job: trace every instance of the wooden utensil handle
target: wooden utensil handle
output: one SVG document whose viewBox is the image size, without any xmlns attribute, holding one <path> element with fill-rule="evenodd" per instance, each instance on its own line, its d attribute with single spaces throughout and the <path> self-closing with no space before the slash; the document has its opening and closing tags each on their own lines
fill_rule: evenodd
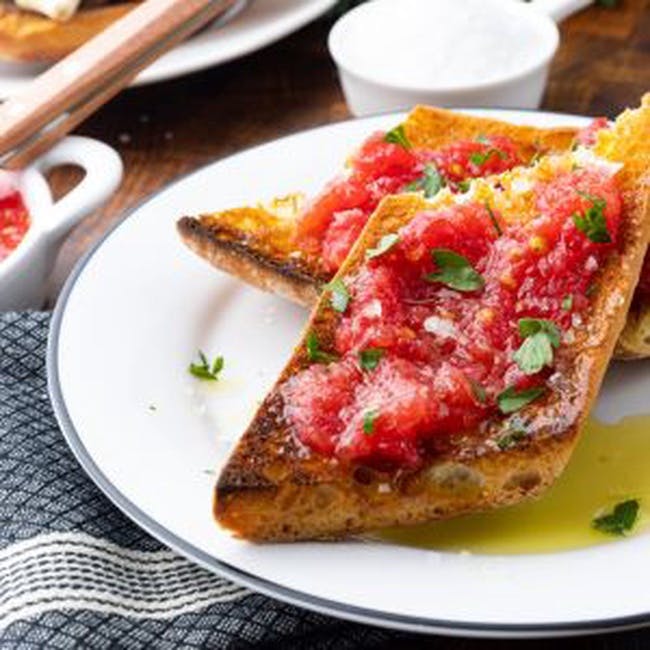
<svg viewBox="0 0 650 650">
<path fill-rule="evenodd" d="M 19 167 L 62 137 L 98 107 L 107 101 L 129 83 L 139 71 L 190 34 L 232 6 L 235 0 L 147 0 L 139 6 L 67 57 L 36 78 L 25 91 L 11 98 L 0 107 L 0 163 L 7 167 Z"/>
</svg>

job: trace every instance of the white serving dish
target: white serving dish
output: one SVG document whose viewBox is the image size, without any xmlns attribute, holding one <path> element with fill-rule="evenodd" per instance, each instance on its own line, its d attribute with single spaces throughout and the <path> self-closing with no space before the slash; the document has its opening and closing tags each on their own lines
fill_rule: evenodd
<svg viewBox="0 0 650 650">
<path fill-rule="evenodd" d="M 430 0 L 372 0 L 357 7 L 340 18 L 329 34 L 329 50 L 337 66 L 348 106 L 354 115 L 361 116 L 408 108 L 419 103 L 441 106 L 492 107 L 534 109 L 539 107 L 547 81 L 549 65 L 559 45 L 559 33 L 556 22 L 590 4 L 591 0 L 535 0 L 529 3 L 511 0 Z M 458 18 L 467 13 L 467 31 L 461 32 L 454 50 L 460 58 L 464 50 L 474 52 L 465 69 L 485 53 L 485 74 L 477 74 L 481 63 L 476 63 L 477 71 L 472 78 L 434 82 L 419 72 L 437 58 L 441 63 L 447 59 L 439 53 L 444 46 L 434 34 L 447 27 L 465 29 L 465 23 Z M 517 41 L 522 60 L 498 53 L 499 39 L 491 38 L 488 29 L 480 29 L 484 25 L 503 25 L 504 40 Z M 497 74 L 495 66 L 489 66 L 489 59 L 500 60 L 505 69 Z M 444 78 L 441 64 L 439 76 Z"/>
<path fill-rule="evenodd" d="M 471 554 L 351 540 L 334 543 L 252 544 L 235 539 L 212 520 L 212 494 L 217 471 L 287 360 L 308 317 L 307 311 L 214 270 L 181 244 L 175 226 L 178 217 L 248 204 L 298 190 L 311 196 L 340 170 L 341 161 L 373 131 L 390 129 L 405 119 L 400 113 L 331 125 L 284 138 L 212 163 L 164 189 L 137 207 L 80 262 L 59 299 L 51 325 L 48 356 L 49 387 L 55 412 L 68 443 L 86 471 L 111 500 L 144 529 L 196 563 L 263 593 L 313 610 L 361 622 L 420 632 L 466 636 L 534 638 L 596 633 L 650 624 L 650 531 L 578 550 L 516 555 Z M 649 363 L 614 364 L 592 415 L 599 421 L 612 424 L 624 417 L 648 413 Z M 544 128 L 588 125 L 588 118 L 532 111 L 474 111 L 476 115 Z M 223 353 L 226 365 L 220 382 L 208 385 L 196 381 L 186 370 L 199 348 L 211 357 Z M 600 481 L 605 465 L 594 471 L 593 481 Z M 102 372 L 89 372 L 90 362 Z M 211 600 L 195 605 L 204 609 Z"/>
<path fill-rule="evenodd" d="M 107 145 L 85 137 L 71 136 L 61 141 L 18 175 L 17 184 L 30 215 L 30 226 L 24 238 L 13 252 L 0 263 L 0 311 L 16 310 L 42 307 L 44 300 L 47 282 L 59 249 L 64 238 L 81 219 L 100 206 L 112 195 L 121 181 L 123 169 L 121 160 L 117 152 Z M 86 173 L 80 183 L 55 203 L 45 176 L 48 171 L 62 165 L 76 165 Z"/>
</svg>

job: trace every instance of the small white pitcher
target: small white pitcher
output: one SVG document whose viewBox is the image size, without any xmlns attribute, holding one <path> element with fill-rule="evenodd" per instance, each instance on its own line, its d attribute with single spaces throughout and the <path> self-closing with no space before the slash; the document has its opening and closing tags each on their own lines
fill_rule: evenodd
<svg viewBox="0 0 650 650">
<path fill-rule="evenodd" d="M 17 184 L 30 215 L 30 226 L 24 238 L 13 252 L 0 263 L 0 311 L 16 310 L 42 307 L 45 297 L 46 286 L 63 239 L 80 220 L 99 207 L 111 197 L 122 179 L 123 167 L 119 154 L 109 146 L 92 139 L 76 136 L 70 136 L 60 142 L 18 175 Z M 50 188 L 44 175 L 50 170 L 61 165 L 76 165 L 84 171 L 85 175 L 81 182 L 55 203 Z"/>
</svg>

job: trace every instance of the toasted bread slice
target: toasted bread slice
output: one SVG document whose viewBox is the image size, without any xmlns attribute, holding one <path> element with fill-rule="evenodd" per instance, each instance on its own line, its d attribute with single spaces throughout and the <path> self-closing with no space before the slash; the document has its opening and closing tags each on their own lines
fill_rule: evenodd
<svg viewBox="0 0 650 650">
<path fill-rule="evenodd" d="M 177 224 L 178 230 L 185 244 L 196 253 L 217 268 L 244 280 L 251 285 L 282 296 L 300 305 L 311 306 L 318 300 L 321 285 L 329 281 L 331 275 L 322 269 L 317 258 L 295 249 L 292 241 L 296 217 L 304 201 L 302 195 L 291 195 L 271 202 L 268 206 L 232 209 L 215 215 L 204 215 L 200 218 L 184 217 Z"/>
<path fill-rule="evenodd" d="M 647 246 L 650 223 L 650 179 L 648 175 L 650 100 L 648 96 L 641 109 L 623 113 L 612 130 L 598 140 L 597 155 L 624 165 L 617 173 L 617 184 L 623 196 L 623 218 L 617 247 L 605 259 L 583 324 L 571 345 L 564 344 L 557 353 L 552 384 L 546 397 L 522 408 L 517 415 L 528 423 L 526 439 L 505 450 L 495 443 L 508 433 L 508 417 L 494 418 L 485 431 L 465 432 L 453 439 L 452 446 L 432 457 L 424 467 L 414 471 L 383 471 L 332 459 L 306 450 L 296 439 L 285 418 L 281 388 L 288 379 L 309 365 L 303 340 L 252 421 L 220 475 L 215 492 L 215 519 L 240 537 L 258 541 L 286 541 L 338 537 L 391 525 L 411 524 L 509 505 L 542 493 L 564 469 L 577 442 L 581 428 L 598 391 L 616 341 L 622 329 Z M 394 232 L 422 210 L 435 208 L 452 198 L 439 194 L 431 203 L 414 194 L 386 197 L 370 221 L 336 277 L 348 278 L 365 263 L 365 251 L 376 246 L 383 235 Z M 304 333 L 315 332 L 325 349 L 330 349 L 340 316 L 321 298 Z M 479 182 L 479 191 L 490 193 L 490 180 Z"/>
<path fill-rule="evenodd" d="M 323 269 L 317 256 L 311 256 L 296 248 L 294 241 L 295 221 L 303 205 L 302 197 L 295 195 L 263 205 L 192 217 L 183 217 L 178 224 L 178 231 L 186 245 L 217 268 L 228 272 L 256 287 L 278 294 L 304 306 L 313 306 L 318 298 L 322 284 L 330 280 L 333 275 Z M 494 135 L 505 135 L 516 141 L 521 159 L 528 161 L 535 155 L 566 150 L 574 141 L 576 130 L 572 128 L 541 129 L 458 113 L 438 108 L 419 106 L 410 113 L 404 124 L 407 136 L 415 148 L 437 149 L 458 140 Z"/>
<path fill-rule="evenodd" d="M 332 274 L 322 268 L 319 258 L 296 249 L 294 242 L 294 225 L 304 203 L 302 195 L 294 195 L 273 201 L 269 204 L 236 209 L 193 217 L 186 216 L 178 221 L 178 232 L 187 246 L 218 269 L 225 271 L 251 285 L 281 296 L 300 305 L 311 308 L 317 301 L 322 285 L 332 279 Z M 471 139 L 480 134 L 507 135 L 520 144 L 523 160 L 529 160 L 536 147 L 547 153 L 567 149 L 574 141 L 576 130 L 568 128 L 556 129 L 541 129 L 519 126 L 494 120 L 465 115 L 442 109 L 421 106 L 412 111 L 405 124 L 408 136 L 415 146 L 436 148 L 460 139 Z M 638 359 L 650 357 L 650 304 L 640 298 L 634 301 L 629 313 L 626 325 L 616 348 L 615 357 L 622 359 Z"/>
<path fill-rule="evenodd" d="M 4 3 L 0 5 L 0 59 L 11 61 L 32 63 L 56 61 L 66 56 L 139 4 L 127 1 L 103 7 L 80 9 L 69 21 L 59 22 L 33 12 L 25 11 Z"/>
</svg>

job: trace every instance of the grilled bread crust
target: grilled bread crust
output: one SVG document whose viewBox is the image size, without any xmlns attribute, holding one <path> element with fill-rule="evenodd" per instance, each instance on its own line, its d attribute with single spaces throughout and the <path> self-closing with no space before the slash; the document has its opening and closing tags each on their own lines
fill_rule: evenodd
<svg viewBox="0 0 650 650">
<path fill-rule="evenodd" d="M 241 208 L 220 213 L 213 220 L 209 214 L 199 219 L 184 217 L 177 222 L 177 229 L 184 243 L 198 255 L 217 268 L 239 278 L 256 287 L 281 296 L 306 307 L 315 304 L 320 293 L 320 287 L 330 279 L 328 274 L 323 271 L 315 258 L 298 251 L 293 251 L 291 241 L 293 223 L 268 212 L 262 208 Z M 298 197 L 291 197 L 298 203 Z"/>
<path fill-rule="evenodd" d="M 7 3 L 0 4 L 0 59 L 21 62 L 35 63 L 56 61 L 66 56 L 135 7 L 138 2 L 121 2 L 104 7 L 81 8 L 69 21 L 57 22 L 45 16 L 19 9 Z"/>
<path fill-rule="evenodd" d="M 358 465 L 346 464 L 305 451 L 295 439 L 283 416 L 283 402 L 278 387 L 308 364 L 303 339 L 222 470 L 215 491 L 214 513 L 217 521 L 241 537 L 256 541 L 284 541 L 337 538 L 385 526 L 411 524 L 505 506 L 541 494 L 562 472 L 578 440 L 580 430 L 593 403 L 622 328 L 647 247 L 650 222 L 650 181 L 648 174 L 650 96 L 639 111 L 623 113 L 614 130 L 598 140 L 597 153 L 625 165 L 618 175 L 625 210 L 619 249 L 608 258 L 598 282 L 590 313 L 574 344 L 557 353 L 553 385 L 547 396 L 518 412 L 527 423 L 528 436 L 514 448 L 502 450 L 494 442 L 507 432 L 506 422 L 495 422 L 486 433 L 469 432 L 452 438 L 450 446 L 417 472 L 382 472 Z M 364 261 L 364 250 L 375 245 L 383 234 L 393 232 L 430 204 L 414 194 L 386 198 L 371 219 L 338 275 L 347 277 Z M 327 349 L 332 341 L 339 316 L 325 306 L 321 297 L 304 332 L 314 331 Z"/>
</svg>

